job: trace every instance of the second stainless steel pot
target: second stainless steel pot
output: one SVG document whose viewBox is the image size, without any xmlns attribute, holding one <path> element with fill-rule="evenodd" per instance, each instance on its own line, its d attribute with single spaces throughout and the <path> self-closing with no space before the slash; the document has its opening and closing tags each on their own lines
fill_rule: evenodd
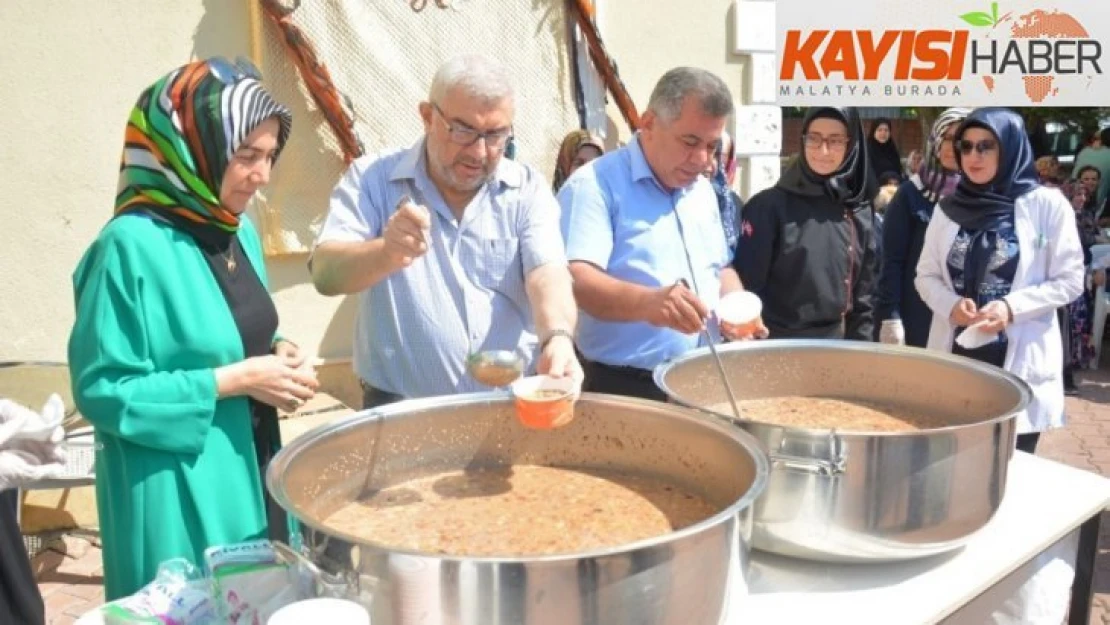
<svg viewBox="0 0 1110 625">
<path fill-rule="evenodd" d="M 888 403 L 949 416 L 951 426 L 908 433 L 847 432 L 786 427 L 743 421 L 737 424 L 766 445 L 773 466 L 768 487 L 754 508 L 753 547 L 785 555 L 825 561 L 889 561 L 933 555 L 959 546 L 993 517 L 1003 496 L 1015 435 L 1015 415 L 1029 403 L 1030 391 L 1026 383 L 1000 369 L 955 356 L 917 349 L 842 341 L 770 340 L 732 344 L 718 349 L 739 400 L 795 395 L 858 399 Z M 705 409 L 733 422 L 724 390 L 708 350 L 700 349 L 657 367 L 654 380 L 673 402 Z"/>
</svg>

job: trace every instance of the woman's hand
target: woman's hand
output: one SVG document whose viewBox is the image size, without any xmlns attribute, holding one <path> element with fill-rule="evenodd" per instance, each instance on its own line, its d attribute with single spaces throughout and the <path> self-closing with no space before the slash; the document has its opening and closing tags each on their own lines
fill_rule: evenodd
<svg viewBox="0 0 1110 625">
<path fill-rule="evenodd" d="M 300 408 L 307 400 L 312 398 L 319 385 L 314 372 L 311 368 L 299 368 L 291 366 L 288 361 L 277 355 L 269 355 L 250 358 L 240 362 L 217 369 L 216 374 L 219 397 L 247 395 L 256 400 L 286 411 L 292 412 Z"/>
<path fill-rule="evenodd" d="M 977 307 L 974 301 L 967 298 L 963 298 L 954 306 L 950 314 L 950 320 L 956 327 L 966 327 L 971 325 L 978 320 L 978 312 Z"/>
<path fill-rule="evenodd" d="M 977 316 L 977 322 L 984 322 L 979 326 L 982 331 L 990 333 L 998 333 L 1002 331 L 1009 325 L 1012 320 L 1012 313 L 1007 303 L 1003 300 L 996 300 L 989 303 L 982 308 Z"/>
<path fill-rule="evenodd" d="M 282 339 L 273 345 L 273 353 L 293 368 L 300 368 L 304 363 L 305 357 L 298 346 L 290 341 Z"/>
<path fill-rule="evenodd" d="M 719 320 L 719 327 L 722 337 L 729 341 L 743 341 L 755 339 L 764 339 L 769 337 L 769 331 L 764 324 L 761 317 L 750 322 L 739 324 L 732 324 L 723 320 Z"/>
</svg>

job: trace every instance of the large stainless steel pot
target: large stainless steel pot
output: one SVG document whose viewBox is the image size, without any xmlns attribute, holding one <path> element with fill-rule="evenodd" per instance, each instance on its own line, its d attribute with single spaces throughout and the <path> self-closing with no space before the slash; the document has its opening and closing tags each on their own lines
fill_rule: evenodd
<svg viewBox="0 0 1110 625">
<path fill-rule="evenodd" d="M 272 461 L 266 481 L 277 503 L 311 529 L 307 541 L 314 560 L 326 570 L 344 572 L 371 613 L 374 625 L 419 623 L 423 625 L 618 625 L 718 625 L 730 592 L 747 592 L 744 582 L 751 528 L 751 504 L 765 486 L 770 467 L 759 444 L 749 435 L 696 411 L 669 404 L 585 393 L 577 404 L 575 421 L 554 431 L 531 431 L 519 426 L 506 393 L 486 393 L 405 402 L 358 414 L 307 433 L 284 448 Z M 356 539 L 328 528 L 323 521 L 337 508 L 359 497 L 368 481 L 371 489 L 389 486 L 417 475 L 478 466 L 499 466 L 525 464 L 617 470 L 635 475 L 662 477 L 720 504 L 723 510 L 708 520 L 658 538 L 599 551 L 545 557 L 465 558 L 402 551 Z"/>
<path fill-rule="evenodd" d="M 993 517 L 1003 496 L 1015 437 L 1015 415 L 1030 402 L 1030 387 L 1008 372 L 967 359 L 925 350 L 846 341 L 772 340 L 729 344 L 719 351 L 738 400 L 795 395 L 875 400 L 951 416 L 950 426 L 911 433 L 868 433 L 790 428 L 744 421 L 737 424 L 765 444 L 773 467 L 767 490 L 756 503 L 753 547 L 789 556 L 826 561 L 882 561 L 908 559 L 936 554 L 958 547 Z M 710 352 L 700 348 L 655 369 L 655 383 L 675 402 L 712 411 L 719 416 L 734 420 Z"/>
</svg>

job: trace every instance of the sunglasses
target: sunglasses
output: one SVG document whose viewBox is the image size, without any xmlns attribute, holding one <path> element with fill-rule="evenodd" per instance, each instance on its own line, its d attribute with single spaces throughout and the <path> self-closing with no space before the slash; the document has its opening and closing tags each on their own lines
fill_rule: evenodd
<svg viewBox="0 0 1110 625">
<path fill-rule="evenodd" d="M 211 74 L 226 85 L 231 85 L 241 80 L 248 79 L 261 80 L 261 74 L 258 69 L 249 59 L 239 56 L 232 62 L 223 57 L 213 57 L 206 60 Z"/>
<path fill-rule="evenodd" d="M 998 149 L 998 142 L 993 139 L 984 139 L 977 142 L 973 142 L 968 140 L 960 140 L 955 145 L 962 155 L 969 155 L 973 150 L 981 155 Z"/>
</svg>

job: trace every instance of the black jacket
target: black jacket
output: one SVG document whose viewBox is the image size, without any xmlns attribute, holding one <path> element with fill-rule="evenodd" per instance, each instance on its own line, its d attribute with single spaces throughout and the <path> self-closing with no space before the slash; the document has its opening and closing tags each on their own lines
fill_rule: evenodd
<svg viewBox="0 0 1110 625">
<path fill-rule="evenodd" d="M 873 214 L 870 202 L 853 209 L 828 197 L 821 189 L 788 171 L 778 185 L 754 195 L 744 207 L 741 235 L 734 263 L 746 289 L 757 293 L 763 301 L 763 319 L 773 338 L 842 338 L 871 341 L 873 333 L 872 296 L 877 265 L 877 256 L 872 227 Z"/>
</svg>

